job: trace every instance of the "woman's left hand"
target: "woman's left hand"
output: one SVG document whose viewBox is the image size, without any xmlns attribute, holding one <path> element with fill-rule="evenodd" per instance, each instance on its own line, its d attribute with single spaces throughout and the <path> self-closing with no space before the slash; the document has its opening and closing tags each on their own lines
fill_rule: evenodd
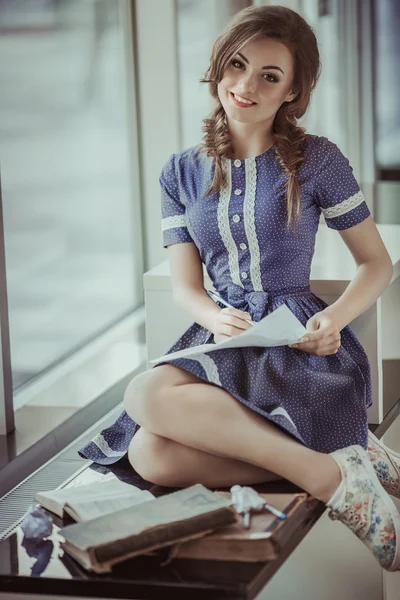
<svg viewBox="0 0 400 600">
<path fill-rule="evenodd" d="M 307 338 L 309 341 L 289 345 L 289 347 L 294 348 L 319 356 L 326 356 L 336 354 L 341 344 L 341 339 L 340 332 L 333 318 L 322 311 L 315 314 L 306 324 L 307 334 L 304 334 L 303 339 Z"/>
</svg>

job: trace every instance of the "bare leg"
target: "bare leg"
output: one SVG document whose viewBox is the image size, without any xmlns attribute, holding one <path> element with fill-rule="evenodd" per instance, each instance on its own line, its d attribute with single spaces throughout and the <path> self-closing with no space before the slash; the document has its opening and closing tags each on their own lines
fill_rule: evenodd
<svg viewBox="0 0 400 600">
<path fill-rule="evenodd" d="M 197 483 L 201 483 L 208 487 L 229 487 L 235 484 L 247 485 L 282 479 L 277 475 L 255 466 L 235 459 L 219 457 L 181 444 L 172 440 L 148 432 L 141 427 L 133 438 L 128 451 L 128 457 L 131 464 L 139 474 L 147 480 L 155 484 L 174 487 L 185 487 Z"/>
<path fill-rule="evenodd" d="M 335 461 L 327 454 L 319 453 L 304 446 L 278 428 L 235 400 L 228 392 L 216 386 L 203 382 L 198 378 L 172 365 L 163 365 L 136 377 L 128 387 L 125 396 L 125 408 L 129 415 L 149 432 L 165 437 L 187 446 L 218 456 L 236 459 L 275 473 L 291 481 L 324 502 L 329 500 L 341 482 L 340 470 Z"/>
</svg>

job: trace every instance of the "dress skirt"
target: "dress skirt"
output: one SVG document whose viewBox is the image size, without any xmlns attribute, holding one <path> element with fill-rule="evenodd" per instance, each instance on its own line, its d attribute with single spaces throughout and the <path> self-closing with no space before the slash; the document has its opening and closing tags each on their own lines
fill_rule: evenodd
<svg viewBox="0 0 400 600">
<path fill-rule="evenodd" d="M 175 365 L 195 375 L 206 383 L 220 387 L 231 394 L 232 402 L 237 401 L 275 425 L 304 445 L 319 452 L 330 453 L 337 449 L 356 444 L 366 448 L 368 435 L 367 409 L 372 403 L 370 368 L 368 358 L 362 346 L 350 328 L 346 326 L 341 332 L 341 345 L 337 353 L 329 356 L 316 356 L 288 346 L 230 348 L 169 361 Z M 304 287 L 294 288 L 272 292 L 251 292 L 235 303 L 234 295 L 229 298 L 231 303 L 242 310 L 247 310 L 255 322 L 284 303 L 305 327 L 310 318 L 328 306 L 323 300 Z M 114 424 L 97 434 L 94 439 L 79 451 L 80 456 L 105 465 L 118 461 L 127 451 L 130 443 L 139 426 L 123 411 Z M 198 324 L 194 322 L 169 350 L 166 354 L 205 343 L 213 343 L 213 334 Z M 156 368 L 169 362 L 165 361 L 152 367 Z"/>
</svg>

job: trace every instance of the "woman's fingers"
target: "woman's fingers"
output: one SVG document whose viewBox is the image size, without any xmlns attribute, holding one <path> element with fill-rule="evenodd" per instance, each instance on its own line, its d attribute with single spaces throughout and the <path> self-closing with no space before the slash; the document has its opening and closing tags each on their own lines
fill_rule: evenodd
<svg viewBox="0 0 400 600">
<path fill-rule="evenodd" d="M 326 333 L 324 337 L 319 337 L 319 339 L 312 339 L 309 341 L 290 345 L 290 347 L 319 356 L 325 356 L 333 354 L 336 354 L 341 344 L 341 339 L 340 332 L 334 331 L 336 332 Z M 303 336 L 308 338 L 308 333 Z M 323 329 L 319 333 L 323 333 Z"/>
<path fill-rule="evenodd" d="M 303 347 L 307 344 L 298 344 L 297 349 L 314 355 L 321 356 L 325 356 L 335 354 L 337 353 L 339 349 L 341 344 L 337 342 L 335 342 L 325 346 L 320 347 L 318 346 L 313 348 L 311 347 L 307 348 Z M 296 348 L 296 345 L 291 345 L 290 347 Z"/>
<path fill-rule="evenodd" d="M 238 335 L 250 327 L 252 326 L 243 319 L 232 316 L 226 316 L 225 320 L 222 326 L 221 333 L 230 336 Z"/>
<path fill-rule="evenodd" d="M 230 308 L 222 309 L 222 310 L 226 315 L 234 317 L 241 319 L 251 319 L 251 317 L 249 313 L 248 312 L 239 310 L 240 309 Z"/>
<path fill-rule="evenodd" d="M 306 342 L 300 342 L 296 344 L 291 344 L 290 347 L 297 348 L 309 352 L 311 351 L 324 350 L 340 345 L 341 341 L 340 334 L 333 333 L 322 338 L 317 340 L 313 340 Z M 303 336 L 306 337 L 306 334 Z"/>
<path fill-rule="evenodd" d="M 251 325 L 247 321 L 247 319 L 251 319 L 250 315 L 245 312 L 237 311 L 234 313 L 225 313 L 224 318 L 224 325 L 229 326 L 239 329 L 243 330 L 248 329 Z M 227 309 L 230 310 L 232 309 Z"/>
<path fill-rule="evenodd" d="M 214 340 L 218 342 L 226 338 L 232 337 L 240 334 L 252 325 L 247 320 L 251 319 L 250 315 L 245 311 L 241 311 L 232 307 L 233 308 L 225 308 L 218 312 L 215 318 L 213 329 L 214 336 Z"/>
</svg>

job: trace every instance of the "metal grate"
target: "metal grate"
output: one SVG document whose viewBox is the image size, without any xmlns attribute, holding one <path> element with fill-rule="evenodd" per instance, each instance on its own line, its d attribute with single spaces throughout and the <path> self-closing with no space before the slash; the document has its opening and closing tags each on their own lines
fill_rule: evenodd
<svg viewBox="0 0 400 600">
<path fill-rule="evenodd" d="M 121 403 L 77 439 L 20 483 L 0 499 L 0 540 L 5 539 L 22 521 L 29 507 L 34 501 L 34 496 L 37 491 L 54 489 L 62 484 L 66 484 L 92 462 L 78 457 L 77 451 L 99 431 L 112 423 L 121 411 L 122 405 Z"/>
</svg>

